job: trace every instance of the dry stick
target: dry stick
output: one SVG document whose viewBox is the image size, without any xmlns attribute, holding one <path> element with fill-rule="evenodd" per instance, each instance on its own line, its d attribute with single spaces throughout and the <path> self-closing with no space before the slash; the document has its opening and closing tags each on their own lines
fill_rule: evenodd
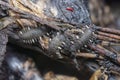
<svg viewBox="0 0 120 80">
<path fill-rule="evenodd" d="M 116 39 L 120 40 L 120 36 L 108 33 L 100 32 L 98 31 L 97 33 L 100 35 L 108 37 L 115 39 Z"/>
<path fill-rule="evenodd" d="M 116 64 L 109 62 L 111 61 L 107 62 L 109 61 L 105 62 L 107 61 L 101 61 L 100 64 L 101 65 L 105 68 L 109 68 L 108 69 L 107 71 L 114 74 L 120 75 L 120 66 L 118 65 L 114 65 Z M 107 65 L 107 63 L 108 63 L 108 64 Z"/>
<path fill-rule="evenodd" d="M 102 41 L 101 45 L 104 46 L 120 46 L 120 43 L 115 43 L 107 41 Z"/>
<path fill-rule="evenodd" d="M 31 4 L 28 3 L 28 0 L 22 0 L 18 1 L 20 0 L 16 0 L 25 7 L 31 10 L 32 12 L 33 10 Z"/>
<path fill-rule="evenodd" d="M 105 32 L 111 33 L 115 34 L 120 35 L 120 30 L 118 30 L 111 28 L 106 28 L 94 26 L 96 27 L 93 27 L 97 30 L 99 30 Z"/>
<path fill-rule="evenodd" d="M 94 35 L 95 37 L 101 40 L 113 42 L 118 43 L 120 43 L 120 40 L 117 40 L 112 38 L 99 35 L 95 34 Z"/>
<path fill-rule="evenodd" d="M 118 64 L 119 66 L 120 64 L 120 54 L 116 54 L 106 49 L 99 45 L 100 46 L 93 45 L 89 45 L 90 48 L 96 51 L 98 51 L 99 54 L 106 57 L 112 61 Z"/>
<path fill-rule="evenodd" d="M 50 22 L 44 20 L 35 15 L 32 14 L 24 11 L 22 11 L 19 9 L 14 7 L 3 1 L 0 1 L 0 5 L 2 5 L 15 12 L 20 14 L 21 15 L 16 15 L 13 17 L 20 18 L 24 18 L 31 19 L 43 25 L 49 26 L 50 27 L 56 30 L 60 30 L 61 28 L 53 24 L 50 24 Z"/>
<path fill-rule="evenodd" d="M 98 55 L 98 54 L 86 53 L 78 53 L 77 52 L 76 57 L 80 58 L 78 57 L 88 58 L 92 58 L 93 59 L 94 58 L 99 59 L 103 59 L 103 57 Z"/>
</svg>

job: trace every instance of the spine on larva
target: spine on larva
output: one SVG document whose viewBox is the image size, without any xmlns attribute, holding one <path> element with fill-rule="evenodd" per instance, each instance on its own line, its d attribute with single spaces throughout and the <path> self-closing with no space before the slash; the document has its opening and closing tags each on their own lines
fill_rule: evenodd
<svg viewBox="0 0 120 80">
<path fill-rule="evenodd" d="M 56 55 L 60 58 L 62 58 L 62 55 L 66 55 L 69 56 L 72 54 L 70 53 L 75 53 L 81 49 L 81 48 L 86 47 L 87 47 L 88 44 L 92 43 L 94 39 L 92 29 L 90 28 L 86 28 L 86 29 L 82 31 L 84 32 L 79 32 L 79 34 L 75 34 L 67 33 L 67 31 L 63 33 L 58 33 L 56 36 L 55 35 L 49 43 L 48 53 L 53 53 L 49 55 L 52 55 L 54 52 L 54 56 L 56 56 Z"/>
<path fill-rule="evenodd" d="M 18 34 L 20 38 L 20 41 L 27 44 L 32 44 L 37 42 L 39 37 L 40 37 L 45 34 L 45 32 L 39 28 L 34 28 L 28 27 L 26 28 L 25 28 L 19 31 Z"/>
<path fill-rule="evenodd" d="M 88 44 L 92 43 L 94 39 L 93 34 L 92 28 L 87 27 L 79 28 L 79 30 L 75 28 L 72 30 L 73 29 L 68 29 L 63 32 L 59 31 L 53 31 L 53 34 L 51 29 L 50 32 L 48 29 L 44 29 L 44 30 L 41 28 L 35 27 L 37 28 L 28 28 L 30 27 L 23 29 L 17 34 L 21 37 L 20 38 L 21 42 L 26 44 L 33 45 L 31 44 L 35 44 L 42 50 L 46 52 L 44 52 L 47 56 L 52 57 L 54 57 L 59 59 L 60 58 L 64 58 L 64 56 L 68 56 L 67 57 L 71 56 L 71 54 L 76 53 L 82 49 L 83 48 L 87 47 Z"/>
</svg>

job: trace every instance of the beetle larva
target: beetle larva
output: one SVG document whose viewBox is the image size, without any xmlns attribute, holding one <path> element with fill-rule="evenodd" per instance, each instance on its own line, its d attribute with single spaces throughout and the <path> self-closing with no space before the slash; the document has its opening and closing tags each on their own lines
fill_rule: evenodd
<svg viewBox="0 0 120 80">
<path fill-rule="evenodd" d="M 14 39 L 9 42 L 11 42 L 21 46 L 26 46 L 26 48 L 30 48 L 34 50 L 41 51 L 46 55 L 54 59 L 65 60 L 63 59 L 69 60 L 73 63 L 74 63 L 77 68 L 78 68 L 79 64 L 78 63 L 80 59 L 78 59 L 78 57 L 83 58 L 89 58 L 87 57 L 93 58 L 97 61 L 105 59 L 109 60 L 112 63 L 116 63 L 113 65 L 120 64 L 120 59 L 119 55 L 117 55 L 112 51 L 106 49 L 101 46 L 100 46 L 102 41 L 104 41 L 120 43 L 120 38 L 119 33 L 120 31 L 118 30 L 99 28 L 98 28 L 90 23 L 90 20 L 89 15 L 84 7 L 83 1 L 81 0 L 68 0 L 70 1 L 64 0 L 37 0 L 43 3 L 40 3 L 40 6 L 36 4 L 37 5 L 35 8 L 35 4 L 34 3 L 30 5 L 28 1 L 27 3 L 27 0 L 13 0 L 15 1 L 10 0 L 14 3 L 12 4 L 7 4 L 7 5 L 0 1 L 0 5 L 1 4 L 7 7 L 14 13 L 15 12 L 14 17 L 17 17 L 18 20 L 26 19 L 27 20 L 31 20 L 35 21 L 36 24 L 40 24 L 45 27 L 43 29 L 39 27 L 33 28 L 26 28 L 23 26 L 21 30 L 16 33 L 15 34 L 10 36 L 10 37 Z M 56 19 L 61 21 L 60 25 L 61 24 L 68 23 L 73 26 L 67 27 L 69 26 L 63 27 L 62 27 L 56 24 L 57 23 Z M 88 27 L 82 26 L 81 27 L 77 24 L 84 25 L 85 22 L 85 25 L 91 24 L 92 26 L 96 28 L 95 30 L 89 26 Z M 28 10 L 25 10 L 17 5 L 16 6 L 16 2 L 17 2 L 23 7 Z M 17 35 L 19 39 L 18 38 L 18 42 L 15 37 L 13 36 Z M 83 55 L 85 51 L 88 54 Z M 108 67 L 104 66 L 105 69 L 110 67 Z M 68 63 L 70 62 L 68 61 L 63 61 Z M 17 32 L 17 31 L 14 30 L 14 32 Z M 83 50 L 83 54 L 82 52 L 81 50 Z M 80 54 L 80 56 L 78 55 L 76 54 Z M 36 8 L 38 7 L 40 7 L 41 8 Z M 15 8 L 13 7 L 14 5 L 15 7 Z M 10 16 L 12 16 L 11 13 Z M 56 23 L 55 24 L 51 24 L 54 23 Z M 13 41 L 15 41 L 16 39 L 16 42 Z"/>
<path fill-rule="evenodd" d="M 85 47 L 90 43 L 92 43 L 93 37 L 93 35 L 92 28 L 86 27 L 84 27 L 80 29 L 79 28 L 77 29 L 67 29 L 63 31 L 54 31 L 52 34 L 52 30 L 47 30 L 47 27 L 44 27 L 44 31 L 43 29 L 39 27 L 31 28 L 28 27 L 28 28 L 23 29 L 18 32 L 18 34 L 20 37 L 22 43 L 33 45 L 32 44 L 38 45 L 38 46 L 42 51 L 43 49 L 44 54 L 52 58 L 57 59 L 68 59 L 69 61 L 69 57 L 71 61 L 72 60 L 77 64 L 77 63 L 78 62 L 73 60 L 76 60 L 76 56 L 75 53 L 77 53 L 81 49 Z"/>
</svg>

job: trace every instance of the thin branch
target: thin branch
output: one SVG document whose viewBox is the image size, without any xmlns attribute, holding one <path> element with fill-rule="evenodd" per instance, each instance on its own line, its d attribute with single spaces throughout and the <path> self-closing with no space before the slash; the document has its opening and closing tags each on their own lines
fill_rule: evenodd
<svg viewBox="0 0 120 80">
<path fill-rule="evenodd" d="M 78 57 L 89 58 L 93 59 L 94 58 L 99 59 L 103 59 L 103 57 L 98 55 L 98 54 L 86 53 L 80 53 L 82 52 L 78 53 L 77 52 L 76 57 L 80 58 Z"/>
<path fill-rule="evenodd" d="M 108 37 L 115 39 L 116 39 L 120 40 L 120 36 L 109 33 L 102 32 L 98 31 L 97 34 Z"/>
<path fill-rule="evenodd" d="M 30 13 L 23 11 L 15 7 L 14 7 L 3 1 L 0 1 L 0 5 L 2 5 L 15 12 L 19 14 L 20 15 L 16 15 L 13 17 L 18 18 L 22 18 L 31 19 L 43 25 L 45 25 L 52 28 L 56 30 L 60 30 L 61 28 L 53 24 L 50 24 L 50 22 L 46 21 L 43 19 L 42 19 L 39 17 Z"/>
<path fill-rule="evenodd" d="M 120 35 L 120 30 L 118 30 L 111 28 L 107 28 L 99 27 L 95 26 L 94 28 L 97 30 L 105 32 L 111 33 L 115 34 Z"/>
<path fill-rule="evenodd" d="M 89 45 L 90 48 L 96 51 L 101 55 L 107 57 L 109 60 L 114 62 L 118 64 L 119 66 L 120 64 L 120 54 L 116 54 L 106 49 L 99 45 L 98 46 L 94 45 Z"/>
</svg>

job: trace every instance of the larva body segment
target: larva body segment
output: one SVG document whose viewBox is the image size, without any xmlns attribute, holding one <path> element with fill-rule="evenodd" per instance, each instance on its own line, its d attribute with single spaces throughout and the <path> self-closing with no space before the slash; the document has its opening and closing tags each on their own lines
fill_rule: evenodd
<svg viewBox="0 0 120 80">
<path fill-rule="evenodd" d="M 52 39 L 49 43 L 49 48 L 48 49 L 49 53 L 53 53 L 51 55 L 57 54 L 59 56 L 57 57 L 62 57 L 62 55 L 71 56 L 72 51 L 74 53 L 78 52 L 78 51 L 86 46 L 91 43 L 92 43 L 93 37 L 94 39 L 93 34 L 91 29 L 86 29 L 83 33 L 79 32 L 81 35 L 79 35 L 67 33 L 67 31 L 64 33 L 59 33 L 54 37 Z"/>
<path fill-rule="evenodd" d="M 34 45 L 32 44 L 38 45 L 41 50 L 45 51 L 45 55 L 46 55 L 52 58 L 59 59 L 64 58 L 65 56 L 69 58 L 70 57 L 73 55 L 75 56 L 75 52 L 76 53 L 81 50 L 81 49 L 85 47 L 90 43 L 92 42 L 93 38 L 93 32 L 92 28 L 86 28 L 86 27 L 75 29 L 77 28 L 69 29 L 69 28 L 64 31 L 60 32 L 62 31 L 55 31 L 51 30 L 46 27 L 43 28 L 45 29 L 38 27 L 34 27 L 36 28 L 28 28 L 22 29 L 22 30 L 18 32 L 18 34 L 20 37 L 20 41 L 25 44 Z"/>
<path fill-rule="evenodd" d="M 18 34 L 21 40 L 20 41 L 27 44 L 27 43 L 30 44 L 34 43 L 38 41 L 39 37 L 43 36 L 45 33 L 45 32 L 41 30 L 43 29 L 37 28 L 32 28 L 28 27 L 26 28 L 25 28 L 18 32 Z"/>
</svg>

